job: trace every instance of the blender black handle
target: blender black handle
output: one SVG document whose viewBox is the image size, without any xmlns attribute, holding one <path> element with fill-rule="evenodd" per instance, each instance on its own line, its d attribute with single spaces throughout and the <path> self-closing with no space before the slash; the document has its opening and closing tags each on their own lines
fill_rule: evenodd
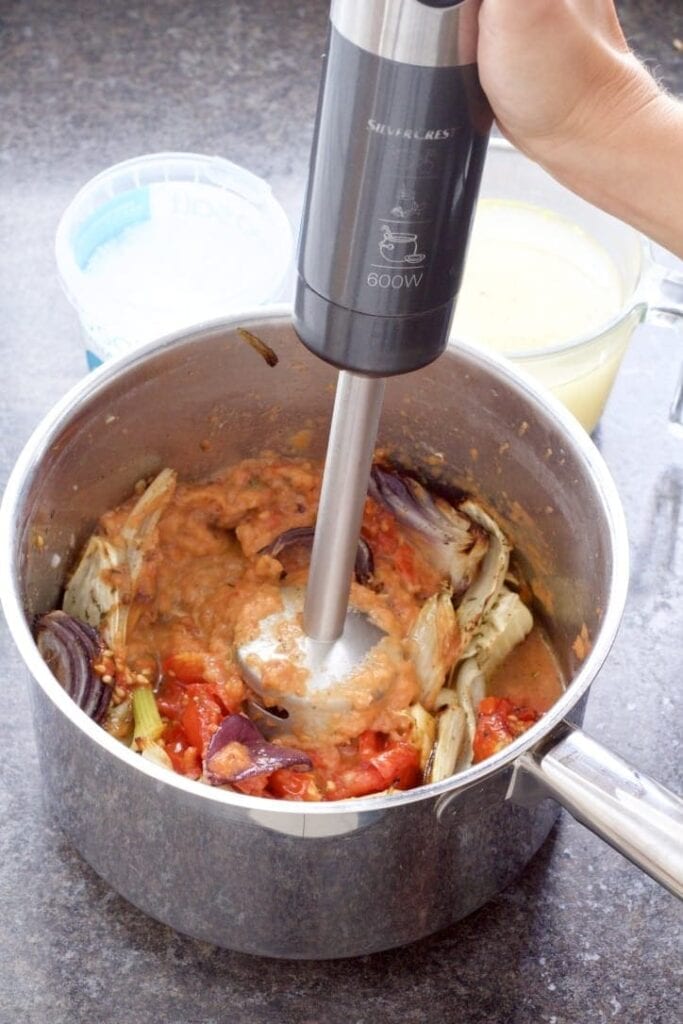
<svg viewBox="0 0 683 1024">
<path fill-rule="evenodd" d="M 318 356 L 340 368 L 376 377 L 408 372 L 432 362 L 445 348 L 454 302 L 460 285 L 471 219 L 479 186 L 492 115 L 479 82 L 476 59 L 479 0 L 445 4 L 421 0 L 332 0 L 329 43 L 321 87 L 301 237 L 294 323 L 302 342 Z"/>
</svg>

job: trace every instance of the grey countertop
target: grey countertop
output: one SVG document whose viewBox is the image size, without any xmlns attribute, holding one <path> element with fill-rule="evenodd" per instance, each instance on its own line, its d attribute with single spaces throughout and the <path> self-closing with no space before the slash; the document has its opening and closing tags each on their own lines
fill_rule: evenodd
<svg viewBox="0 0 683 1024">
<path fill-rule="evenodd" d="M 467 1024 L 588 1024 L 594 1022 L 670 1024 L 681 1019 L 681 916 L 677 902 L 565 814 L 518 882 L 460 925 L 408 948 L 351 961 L 298 963 L 265 961 L 209 947 L 151 921 L 108 888 L 69 845 L 43 802 L 22 663 L 3 624 L 0 631 L 2 693 L 0 723 L 0 1021 L 39 1024 L 200 1024 L 274 1022 L 341 1024 L 456 1022 Z M 296 224 L 304 185 L 327 10 L 326 0 L 109 0 L 0 0 L 0 290 L 1 328 L 0 485 L 39 418 L 85 371 L 79 327 L 57 281 L 52 247 L 58 217 L 78 187 L 97 171 L 129 156 L 172 149 L 222 154 L 266 177 Z M 681 336 L 658 325 L 638 328 L 597 437 L 625 504 L 632 546 L 633 576 L 624 622 L 614 650 L 592 691 L 586 730 L 672 788 L 681 788 L 681 685 L 683 666 L 683 440 L 667 428 L 667 410 L 683 360 Z M 683 93 L 683 57 L 672 42 L 683 35 L 680 0 L 620 3 L 627 34 L 672 90 Z"/>
</svg>

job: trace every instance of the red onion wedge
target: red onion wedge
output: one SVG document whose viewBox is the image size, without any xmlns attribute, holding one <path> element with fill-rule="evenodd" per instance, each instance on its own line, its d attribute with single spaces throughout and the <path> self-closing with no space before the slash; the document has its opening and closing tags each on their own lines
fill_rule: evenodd
<svg viewBox="0 0 683 1024">
<path fill-rule="evenodd" d="M 375 465 L 372 468 L 368 493 L 369 497 L 392 513 L 408 534 L 411 541 L 432 565 L 449 576 L 454 596 L 462 595 L 476 577 L 481 563 L 489 547 L 489 535 L 473 518 L 444 498 L 432 494 L 415 479 L 398 471 Z M 463 500 L 462 505 L 473 505 Z"/>
<path fill-rule="evenodd" d="M 314 527 L 299 527 L 285 531 L 269 544 L 261 550 L 260 554 L 266 554 L 277 558 L 281 552 L 290 547 L 299 546 L 312 547 L 314 535 Z M 358 547 L 354 567 L 354 571 L 357 581 L 365 586 L 370 580 L 374 571 L 374 561 L 370 547 L 363 538 L 359 538 Z"/>
<path fill-rule="evenodd" d="M 269 774 L 281 768 L 301 767 L 309 770 L 313 765 L 307 753 L 267 742 L 253 723 L 243 715 L 233 714 L 223 720 L 210 741 L 206 756 L 206 776 L 209 782 L 215 785 L 238 782 L 258 775 Z"/>
<path fill-rule="evenodd" d="M 442 500 L 437 499 L 414 478 L 400 472 L 376 464 L 372 467 L 368 493 L 369 497 L 391 511 L 399 522 L 437 543 L 448 544 L 453 541 L 454 526 L 451 516 L 455 509 Z"/>
<path fill-rule="evenodd" d="M 35 633 L 38 650 L 55 677 L 69 695 L 82 710 L 96 722 L 100 722 L 108 709 L 113 687 L 104 683 L 93 667 L 103 648 L 99 635 L 94 628 L 60 610 L 55 610 L 40 617 L 36 622 Z"/>
</svg>

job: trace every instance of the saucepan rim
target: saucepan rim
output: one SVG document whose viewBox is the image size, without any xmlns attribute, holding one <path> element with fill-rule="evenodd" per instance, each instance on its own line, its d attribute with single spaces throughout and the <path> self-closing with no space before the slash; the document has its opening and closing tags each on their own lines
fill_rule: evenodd
<svg viewBox="0 0 683 1024">
<path fill-rule="evenodd" d="M 569 687 L 538 723 L 498 754 L 448 779 L 401 792 L 329 802 L 303 804 L 235 793 L 187 779 L 155 764 L 124 746 L 88 717 L 62 689 L 37 651 L 22 603 L 17 538 L 17 520 L 22 501 L 39 470 L 46 452 L 79 408 L 151 356 L 200 340 L 252 323 L 292 318 L 289 304 L 257 308 L 197 325 L 151 342 L 98 368 L 71 388 L 38 424 L 22 451 L 9 478 L 0 511 L 0 597 L 11 634 L 31 674 L 55 706 L 90 740 L 134 770 L 197 799 L 248 811 L 289 815 L 323 815 L 382 811 L 466 789 L 509 766 L 549 735 L 581 698 L 596 677 L 611 648 L 621 620 L 628 587 L 628 542 L 625 518 L 616 487 L 603 460 L 587 433 L 556 398 L 536 384 L 526 373 L 499 356 L 458 341 L 457 348 L 523 393 L 533 406 L 537 406 L 558 425 L 591 478 L 605 513 L 612 561 L 609 595 L 598 635 L 592 639 L 592 647 Z"/>
</svg>

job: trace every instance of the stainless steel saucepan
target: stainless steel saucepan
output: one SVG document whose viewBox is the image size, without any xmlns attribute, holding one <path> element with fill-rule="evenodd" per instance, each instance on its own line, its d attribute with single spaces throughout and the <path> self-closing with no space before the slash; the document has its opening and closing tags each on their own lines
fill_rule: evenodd
<svg viewBox="0 0 683 1024">
<path fill-rule="evenodd" d="M 132 903 L 180 931 L 229 948 L 276 957 L 321 958 L 357 955 L 397 946 L 443 928 L 476 909 L 516 877 L 547 836 L 561 805 L 674 892 L 683 891 L 683 804 L 579 731 L 588 691 L 615 637 L 627 591 L 628 551 L 623 515 L 612 481 L 593 444 L 567 413 L 503 363 L 467 348 L 450 349 L 434 365 L 388 383 L 379 441 L 414 463 L 441 467 L 440 482 L 452 481 L 480 495 L 496 513 L 517 549 L 570 686 L 544 718 L 505 751 L 449 780 L 394 796 L 305 805 L 252 798 L 194 783 L 140 758 L 91 722 L 67 697 L 39 656 L 31 635 L 31 616 L 54 607 L 75 554 L 102 512 L 127 496 L 136 481 L 168 464 L 193 479 L 262 450 L 295 451 L 310 430 L 310 455 L 324 455 L 335 371 L 301 347 L 285 310 L 243 316 L 180 334 L 107 365 L 77 385 L 41 424 L 23 452 L 9 483 L 0 515 L 0 564 L 3 605 L 13 635 L 30 671 L 37 744 L 48 798 L 68 836 L 95 870 Z M 236 328 L 247 327 L 275 352 L 278 364 L 270 367 Z"/>
</svg>

